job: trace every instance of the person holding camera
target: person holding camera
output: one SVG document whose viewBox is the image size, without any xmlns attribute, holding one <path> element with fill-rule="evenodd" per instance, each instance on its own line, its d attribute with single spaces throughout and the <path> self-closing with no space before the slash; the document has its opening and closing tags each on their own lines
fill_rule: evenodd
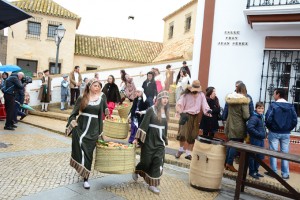
<svg viewBox="0 0 300 200">
<path fill-rule="evenodd" d="M 42 83 L 38 99 L 41 101 L 41 106 L 42 104 L 41 111 L 42 112 L 47 112 L 48 110 L 48 106 L 51 100 L 51 91 L 53 90 L 51 85 L 52 79 L 49 75 L 49 70 L 44 70 L 44 75 L 41 79 Z"/>
<path fill-rule="evenodd" d="M 204 113 L 204 115 L 211 117 L 211 110 L 208 104 L 205 96 L 203 92 L 201 92 L 201 86 L 199 80 L 195 80 L 187 88 L 183 93 L 179 99 L 176 105 L 176 116 L 180 115 L 180 119 L 179 124 L 180 124 L 177 138 L 180 142 L 180 147 L 178 151 L 174 157 L 178 159 L 185 151 L 186 155 L 185 159 L 192 160 L 191 152 L 196 139 L 199 133 L 199 128 L 200 118 L 199 114 L 201 109 Z M 186 141 L 188 144 L 187 148 L 188 149 L 184 150 L 184 145 Z"/>
<path fill-rule="evenodd" d="M 23 78 L 25 73 L 21 72 L 11 74 L 6 80 L 5 86 L 2 88 L 3 94 L 4 92 L 5 105 L 6 113 L 7 113 L 5 126 L 4 127 L 5 130 L 16 130 L 13 128 L 17 128 L 17 126 L 13 124 L 14 113 L 15 105 L 15 98 L 16 92 L 23 89 L 26 84 L 25 81 L 23 84 L 21 81 Z"/>
</svg>

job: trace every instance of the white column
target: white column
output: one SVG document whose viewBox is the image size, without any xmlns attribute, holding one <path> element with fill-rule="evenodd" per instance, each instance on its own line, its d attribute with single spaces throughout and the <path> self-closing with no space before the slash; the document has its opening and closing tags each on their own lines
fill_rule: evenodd
<svg viewBox="0 0 300 200">
<path fill-rule="evenodd" d="M 202 40 L 202 34 L 204 17 L 204 13 L 205 1 L 207 0 L 199 0 L 198 3 L 197 8 L 197 12 L 194 37 L 193 57 L 192 63 L 191 74 L 191 79 L 194 80 L 198 80 L 199 67 L 200 59 L 201 48 Z"/>
</svg>

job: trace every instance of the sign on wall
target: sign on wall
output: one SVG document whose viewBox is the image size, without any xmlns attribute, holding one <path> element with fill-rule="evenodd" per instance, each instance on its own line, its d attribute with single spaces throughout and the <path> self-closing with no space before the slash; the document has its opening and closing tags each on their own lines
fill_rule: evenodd
<svg viewBox="0 0 300 200">
<path fill-rule="evenodd" d="M 249 45 L 248 42 L 244 41 L 241 41 L 240 38 L 240 31 L 235 31 L 237 30 L 230 31 L 230 30 L 228 31 L 224 31 L 224 40 L 218 42 L 218 46 L 247 46 Z"/>
</svg>

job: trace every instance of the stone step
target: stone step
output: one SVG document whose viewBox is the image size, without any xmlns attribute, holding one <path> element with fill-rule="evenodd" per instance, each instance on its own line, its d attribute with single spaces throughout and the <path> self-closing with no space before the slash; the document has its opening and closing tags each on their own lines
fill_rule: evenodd
<svg viewBox="0 0 300 200">
<path fill-rule="evenodd" d="M 22 122 L 28 124 L 44 129 L 55 132 L 60 134 L 64 134 L 65 133 L 66 121 L 61 120 L 57 119 L 53 119 L 36 115 L 29 115 L 20 122 Z"/>
<path fill-rule="evenodd" d="M 177 124 L 175 123 L 168 123 L 168 130 L 178 131 L 179 126 L 177 122 Z"/>
<path fill-rule="evenodd" d="M 176 139 L 178 132 L 179 131 L 173 130 L 169 130 L 168 128 L 167 136 L 168 134 L 168 139 L 176 140 Z"/>
<path fill-rule="evenodd" d="M 178 124 L 179 122 L 179 118 L 174 117 L 170 117 L 169 119 L 169 123 L 173 123 Z"/>
<path fill-rule="evenodd" d="M 68 113 L 57 112 L 51 109 L 51 111 L 46 112 L 36 111 L 38 110 L 34 111 L 31 111 L 29 112 L 30 114 L 31 115 L 43 117 L 53 119 L 64 121 L 67 121 L 69 116 L 71 115 Z"/>
<path fill-rule="evenodd" d="M 42 112 L 36 109 L 35 111 L 30 111 L 30 114 L 44 117 L 48 117 L 53 119 L 57 119 L 65 121 L 67 121 L 67 120 L 70 115 L 72 111 L 72 109 L 62 110 L 58 109 L 60 108 L 54 108 L 54 107 L 48 110 L 50 111 L 47 112 Z M 169 123 L 171 123 L 178 124 L 179 120 L 179 119 L 174 117 L 175 113 L 174 112 L 170 112 L 170 116 Z M 119 111 L 115 110 L 113 111 L 113 115 L 118 116 L 118 112 Z"/>
</svg>

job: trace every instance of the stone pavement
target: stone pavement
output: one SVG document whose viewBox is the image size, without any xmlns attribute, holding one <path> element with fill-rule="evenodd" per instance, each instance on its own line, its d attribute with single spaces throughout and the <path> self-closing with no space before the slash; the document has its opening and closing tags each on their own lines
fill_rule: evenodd
<svg viewBox="0 0 300 200">
<path fill-rule="evenodd" d="M 194 189 L 189 185 L 188 172 L 189 161 L 183 158 L 176 161 L 172 155 L 166 155 L 166 159 L 171 161 L 174 160 L 174 164 L 185 167 L 185 168 L 167 164 L 165 166 L 160 188 L 162 193 L 158 196 L 148 191 L 146 184 L 140 178 L 137 183 L 132 180 L 130 175 L 110 175 L 101 173 L 96 171 L 92 171 L 90 183 L 91 183 L 91 190 L 86 190 L 82 188 L 82 180 L 77 174 L 75 170 L 69 166 L 70 150 L 71 139 L 55 133 L 26 124 L 20 123 L 15 131 L 9 131 L 3 130 L 4 122 L 0 120 L 0 162 L 0 199 L 80 199 L 186 199 L 216 199 L 218 200 L 233 199 L 234 194 L 235 182 L 227 178 L 223 178 L 222 183 L 222 188 L 220 192 L 209 193 Z M 274 200 L 283 198 L 251 189 L 246 188 L 246 192 L 241 195 L 241 199 L 270 199 Z M 34 118 L 37 123 L 41 124 L 45 123 L 47 126 L 58 129 L 59 124 L 53 124 Z M 232 177 L 235 177 L 233 173 Z M 297 181 L 300 177 L 299 175 Z"/>
</svg>

